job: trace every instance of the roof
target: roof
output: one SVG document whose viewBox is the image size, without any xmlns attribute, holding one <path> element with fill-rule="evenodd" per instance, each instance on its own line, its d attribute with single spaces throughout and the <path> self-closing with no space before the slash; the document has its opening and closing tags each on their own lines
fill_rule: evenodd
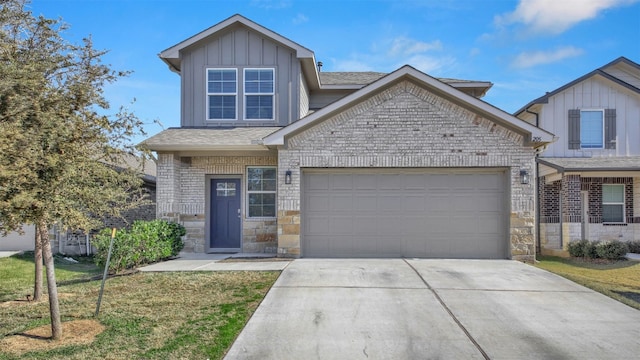
<svg viewBox="0 0 640 360">
<path fill-rule="evenodd" d="M 377 72 L 319 72 L 320 86 L 323 88 L 331 88 L 335 87 L 353 89 L 359 89 L 382 78 L 389 73 Z M 438 78 L 436 79 L 457 88 L 475 88 L 479 89 L 479 97 L 481 97 L 494 85 L 488 81 L 467 80 L 450 78 Z"/>
<path fill-rule="evenodd" d="M 142 142 L 142 145 L 153 151 L 199 151 L 222 150 L 266 150 L 267 148 L 262 145 L 262 138 L 281 128 L 279 127 L 238 127 L 234 128 L 171 128 L 163 131 Z"/>
<path fill-rule="evenodd" d="M 528 135 L 529 141 L 536 138 L 536 144 L 541 145 L 555 141 L 554 135 L 550 133 L 513 116 L 475 97 L 469 95 L 410 66 L 406 65 L 399 69 L 366 86 L 307 116 L 265 137 L 264 145 L 284 145 L 285 137 L 299 132 L 320 122 L 325 118 L 334 114 L 362 99 L 394 83 L 407 79 L 414 80 L 422 86 L 439 95 L 447 98 L 502 125 L 522 134 Z"/>
<path fill-rule="evenodd" d="M 623 63 L 640 72 L 640 65 L 624 57 L 619 57 L 613 61 L 570 82 L 561 87 L 554 90 L 530 102 L 515 112 L 514 115 L 516 116 L 524 112 L 532 106 L 536 104 L 540 104 L 547 103 L 549 98 L 583 81 L 595 76 L 599 76 L 618 84 L 636 93 L 640 94 L 640 89 L 608 73 L 607 69 L 621 63 Z"/>
<path fill-rule="evenodd" d="M 598 171 L 640 171 L 640 156 L 636 156 L 634 157 L 603 157 L 581 158 L 538 158 L 537 161 L 541 164 L 546 165 L 555 169 L 559 172 L 579 172 Z"/>
</svg>

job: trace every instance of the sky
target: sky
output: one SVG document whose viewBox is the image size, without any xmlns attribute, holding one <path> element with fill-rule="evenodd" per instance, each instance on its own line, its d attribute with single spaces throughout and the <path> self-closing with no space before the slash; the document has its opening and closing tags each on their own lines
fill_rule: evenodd
<svg viewBox="0 0 640 360">
<path fill-rule="evenodd" d="M 109 51 L 102 60 L 116 70 L 130 70 L 131 75 L 105 88 L 105 94 L 114 110 L 124 105 L 142 119 L 149 137 L 167 128 L 180 126 L 180 80 L 157 56 L 160 52 L 238 13 L 313 51 L 317 61 L 323 62 L 322 71 L 366 71 L 391 72 L 407 64 L 435 77 L 488 81 L 494 84 L 483 100 L 509 113 L 513 113 L 530 101 L 622 56 L 640 64 L 640 0 L 278 0 L 32 0 L 29 9 L 36 15 L 61 19 L 71 27 L 62 36 L 70 42 L 80 43 L 83 38 L 91 36 L 95 48 Z"/>
</svg>

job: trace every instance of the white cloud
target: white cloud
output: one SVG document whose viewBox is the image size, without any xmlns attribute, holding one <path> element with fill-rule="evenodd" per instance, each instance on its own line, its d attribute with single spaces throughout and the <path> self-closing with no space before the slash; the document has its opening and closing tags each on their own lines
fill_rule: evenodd
<svg viewBox="0 0 640 360">
<path fill-rule="evenodd" d="M 392 40 L 388 54 L 391 56 L 405 56 L 427 52 L 433 50 L 442 50 L 442 44 L 439 40 L 435 40 L 429 43 L 411 39 L 404 37 L 398 37 Z"/>
<path fill-rule="evenodd" d="M 252 6 L 265 9 L 278 9 L 289 8 L 292 6 L 292 2 L 289 0 L 252 0 L 250 4 Z"/>
<path fill-rule="evenodd" d="M 292 20 L 293 24 L 297 25 L 308 22 L 308 17 L 301 13 L 298 13 L 294 19 Z"/>
<path fill-rule="evenodd" d="M 441 70 L 451 67 L 456 63 L 455 58 L 448 56 L 440 56 L 440 57 L 424 55 L 417 55 L 409 58 L 407 61 L 400 64 L 397 64 L 396 69 L 406 64 L 410 65 L 419 70 L 427 74 L 434 76 L 433 74 L 443 74 L 448 72 Z"/>
<path fill-rule="evenodd" d="M 559 34 L 579 23 L 594 18 L 607 9 L 634 3 L 640 0 L 520 0 L 519 4 L 513 12 L 501 15 L 495 16 L 495 24 L 499 26 L 505 26 L 516 23 L 520 23 L 526 26 L 532 33 L 538 33 Z"/>
<path fill-rule="evenodd" d="M 539 65 L 548 64 L 584 54 L 584 50 L 571 46 L 565 46 L 567 47 L 558 48 L 551 51 L 543 51 L 523 52 L 517 55 L 515 59 L 511 62 L 511 66 L 515 68 L 530 68 Z"/>
</svg>

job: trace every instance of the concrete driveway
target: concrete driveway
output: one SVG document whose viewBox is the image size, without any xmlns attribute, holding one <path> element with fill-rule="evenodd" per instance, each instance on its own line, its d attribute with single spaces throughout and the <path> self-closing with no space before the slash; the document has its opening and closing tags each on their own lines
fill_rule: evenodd
<svg viewBox="0 0 640 360">
<path fill-rule="evenodd" d="M 248 323 L 228 353 L 226 359 L 577 359 L 637 359 L 640 355 L 640 312 L 620 303 L 548 272 L 514 261 L 469 260 L 335 259 L 300 259 L 289 264 Z"/>
</svg>

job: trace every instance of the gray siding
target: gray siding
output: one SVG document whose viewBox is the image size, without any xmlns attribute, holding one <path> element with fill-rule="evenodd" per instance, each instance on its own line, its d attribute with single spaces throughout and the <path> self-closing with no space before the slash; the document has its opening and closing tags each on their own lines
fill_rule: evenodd
<svg viewBox="0 0 640 360">
<path fill-rule="evenodd" d="M 548 103 L 542 105 L 540 113 L 540 127 L 554 134 L 559 138 L 556 142 L 549 145 L 543 156 L 548 157 L 580 157 L 603 156 L 640 156 L 640 120 L 640 98 L 629 90 L 608 81 L 592 78 L 577 84 L 549 98 Z M 569 133 L 570 129 L 568 125 L 568 114 L 570 109 L 616 109 L 615 143 L 615 148 L 606 149 L 570 149 L 569 142 L 571 138 Z"/>
<path fill-rule="evenodd" d="M 263 126 L 286 125 L 298 118 L 298 107 L 290 105 L 299 103 L 299 80 L 300 66 L 293 50 L 260 35 L 241 25 L 231 28 L 226 32 L 181 51 L 181 71 L 182 91 L 181 126 L 185 127 L 214 126 Z M 242 91 L 243 69 L 253 67 L 274 68 L 276 77 L 275 86 L 275 121 L 244 121 L 243 107 L 244 105 Z M 206 121 L 207 112 L 206 95 L 206 68 L 238 68 L 238 96 L 237 101 L 238 119 L 234 121 Z"/>
</svg>

